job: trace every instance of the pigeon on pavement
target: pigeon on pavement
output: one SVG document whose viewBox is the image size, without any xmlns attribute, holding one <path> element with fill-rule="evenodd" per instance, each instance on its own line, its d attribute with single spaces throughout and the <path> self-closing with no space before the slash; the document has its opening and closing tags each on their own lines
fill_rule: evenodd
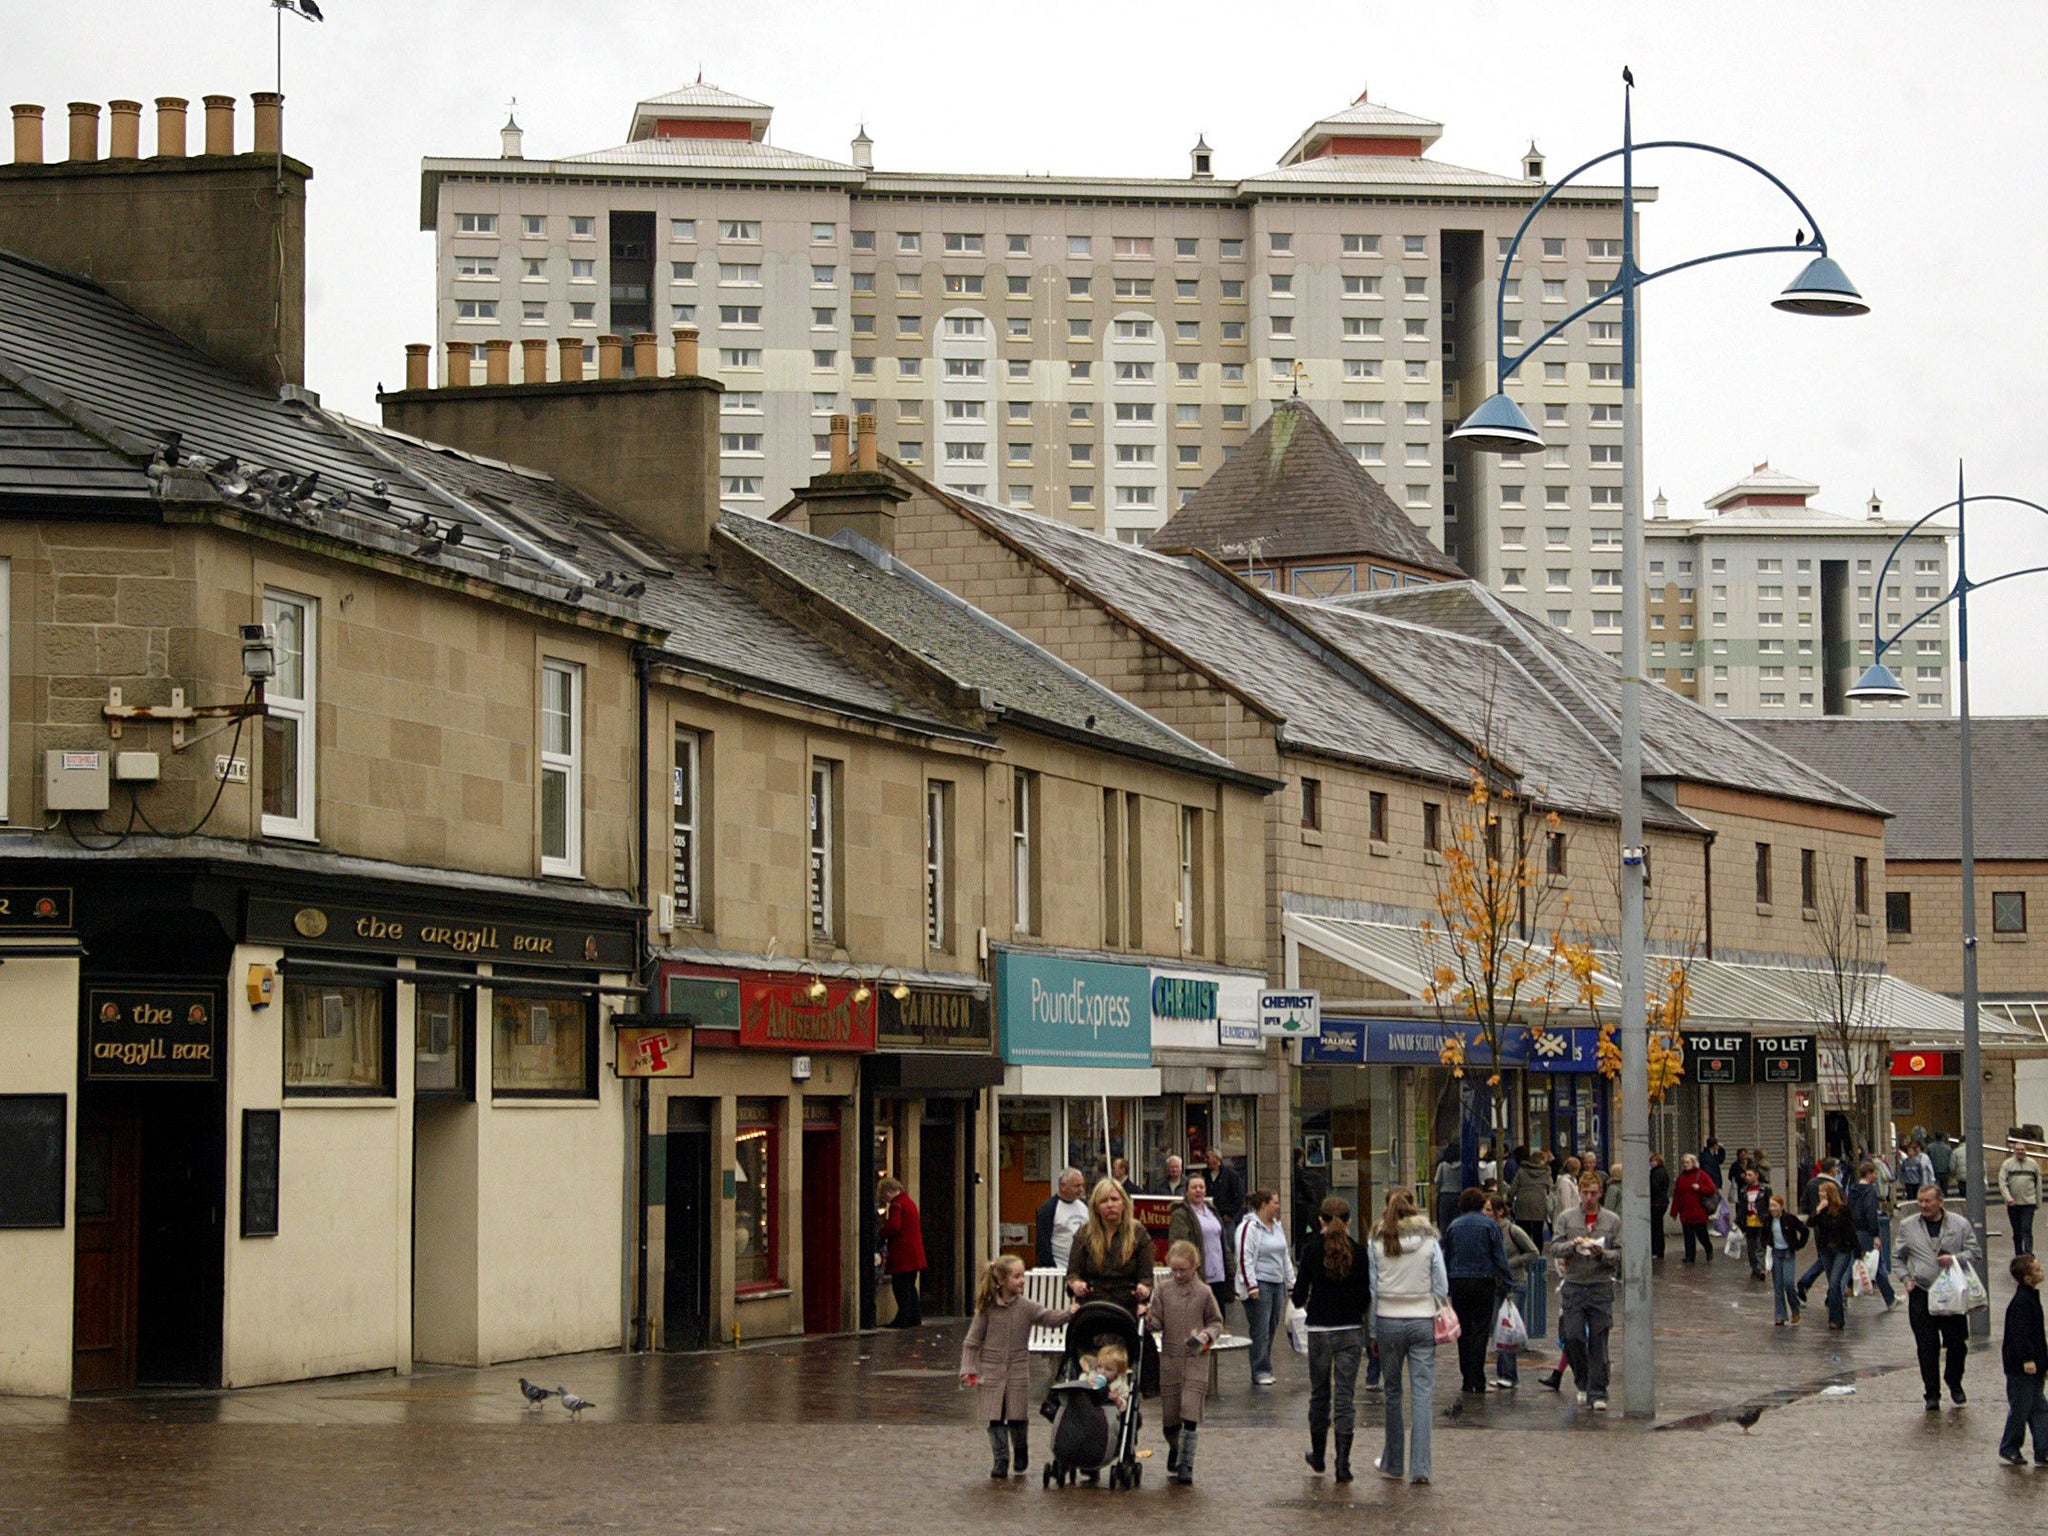
<svg viewBox="0 0 2048 1536">
<path fill-rule="evenodd" d="M 550 1389 L 537 1386 L 522 1376 L 519 1380 L 519 1389 L 530 1407 L 539 1407 L 551 1396 L 556 1394 Z"/>
<path fill-rule="evenodd" d="M 1754 1405 L 1744 1409 L 1735 1416 L 1735 1420 L 1742 1428 L 1744 1435 L 1749 1434 L 1753 1426 L 1757 1423 L 1765 1409 L 1764 1405 Z"/>
<path fill-rule="evenodd" d="M 553 1392 L 573 1418 L 580 1418 L 580 1411 L 597 1405 L 571 1392 L 565 1387 L 558 1386 Z"/>
</svg>

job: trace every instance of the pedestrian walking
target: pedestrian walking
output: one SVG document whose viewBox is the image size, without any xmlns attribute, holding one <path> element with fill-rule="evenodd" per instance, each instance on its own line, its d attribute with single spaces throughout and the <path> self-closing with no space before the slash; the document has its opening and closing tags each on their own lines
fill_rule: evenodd
<svg viewBox="0 0 2048 1536">
<path fill-rule="evenodd" d="M 1890 1280 L 1890 1216 L 1884 1207 L 1879 1184 L 1879 1164 L 1866 1157 L 1856 1165 L 1855 1179 L 1846 1192 L 1849 1211 L 1856 1230 L 1859 1250 L 1863 1253 L 1876 1252 L 1877 1260 L 1871 1276 L 1872 1283 L 1884 1300 L 1888 1311 L 1896 1305 L 1896 1296 Z"/>
<path fill-rule="evenodd" d="M 1672 1175 L 1661 1153 L 1653 1152 L 1650 1157 L 1649 1187 L 1651 1220 L 1651 1256 L 1654 1261 L 1661 1261 L 1666 1255 L 1666 1221 L 1672 1186 Z"/>
<path fill-rule="evenodd" d="M 1685 1249 L 1684 1264 L 1694 1263 L 1696 1249 L 1704 1251 L 1706 1262 L 1711 1263 L 1714 1256 L 1713 1241 L 1708 1229 L 1721 1198 L 1717 1182 L 1698 1156 L 1687 1154 L 1682 1158 L 1680 1172 L 1674 1182 L 1670 1206 L 1671 1215 L 1681 1224 Z"/>
<path fill-rule="evenodd" d="M 1563 1268 L 1560 1302 L 1566 1355 L 1576 1384 L 1580 1403 L 1596 1412 L 1607 1412 L 1609 1377 L 1609 1346 L 1614 1303 L 1614 1282 L 1621 1269 L 1621 1220 L 1615 1213 L 1602 1207 L 1599 1174 L 1589 1172 L 1581 1177 L 1579 1212 L 1557 1228 L 1547 1251 Z"/>
<path fill-rule="evenodd" d="M 1088 1198 L 1089 1218 L 1074 1235 L 1067 1270 L 1067 1290 L 1078 1299 L 1112 1301 L 1135 1314 L 1150 1297 L 1154 1273 L 1154 1252 L 1150 1237 L 1136 1219 L 1131 1202 L 1114 1181 L 1105 1177 L 1097 1183 Z"/>
<path fill-rule="evenodd" d="M 1457 1213 L 1457 1201 L 1464 1187 L 1462 1158 L 1456 1144 L 1446 1144 L 1434 1170 L 1435 1208 L 1436 1225 L 1440 1230 L 1447 1227 Z"/>
<path fill-rule="evenodd" d="M 1398 1482 L 1405 1474 L 1418 1484 L 1430 1483 L 1436 1313 L 1449 1288 L 1436 1228 L 1420 1213 L 1410 1192 L 1398 1188 L 1391 1194 L 1367 1244 L 1373 1332 L 1379 1346 L 1385 1398 L 1383 1451 L 1374 1464 L 1381 1476 Z"/>
<path fill-rule="evenodd" d="M 1826 1303 L 1830 1329 L 1839 1332 L 1845 1328 L 1851 1269 L 1861 1250 L 1855 1225 L 1839 1184 L 1830 1179 L 1820 1184 L 1812 1227 L 1819 1262 L 1827 1278 Z M 1807 1288 L 1801 1287 L 1802 1300 Z"/>
<path fill-rule="evenodd" d="M 1527 1154 L 1521 1161 L 1505 1192 L 1512 1207 L 1513 1218 L 1522 1229 L 1539 1247 L 1545 1239 L 1553 1181 L 1550 1169 L 1551 1158 L 1549 1152 L 1539 1149 Z"/>
<path fill-rule="evenodd" d="M 1280 1216 L 1280 1198 L 1275 1190 L 1261 1189 L 1254 1193 L 1252 1207 L 1236 1230 L 1237 1285 L 1243 1300 L 1251 1341 L 1249 1361 L 1253 1385 L 1272 1385 L 1275 1379 L 1271 1366 L 1273 1338 L 1284 1318 L 1287 1295 L 1297 1276 Z"/>
<path fill-rule="evenodd" d="M 1476 1185 L 1489 1193 L 1498 1186 L 1501 1175 L 1499 1154 L 1496 1144 L 1488 1143 L 1481 1148 L 1476 1163 Z"/>
<path fill-rule="evenodd" d="M 1717 1189 L 1722 1188 L 1725 1157 L 1725 1150 L 1715 1137 L 1708 1137 L 1697 1157 L 1698 1164 L 1708 1175 Z"/>
<path fill-rule="evenodd" d="M 1489 1211 L 1500 1224 L 1514 1284 L 1496 1305 L 1495 1327 L 1507 1301 L 1518 1299 L 1525 1329 L 1532 1338 L 1540 1336 L 1545 1327 L 1540 1306 L 1547 1292 L 1542 1246 L 1512 1217 L 1510 1204 L 1505 1196 L 1495 1195 L 1489 1203 Z M 1494 1387 L 1511 1391 L 1519 1385 L 1519 1348 L 1496 1348 Z"/>
<path fill-rule="evenodd" d="M 1808 1241 L 1808 1230 L 1797 1216 L 1787 1211 L 1783 1197 L 1774 1194 L 1769 1198 L 1765 1237 L 1769 1265 L 1775 1327 L 1798 1324 L 1802 1316 L 1801 1298 L 1795 1283 L 1796 1256 Z"/>
<path fill-rule="evenodd" d="M 1604 1208 L 1619 1214 L 1621 1208 L 1623 1192 L 1623 1169 L 1621 1164 L 1617 1162 L 1611 1166 L 1606 1177 L 1602 1192 L 1602 1204 Z"/>
<path fill-rule="evenodd" d="M 1462 1392 L 1481 1395 L 1487 1391 L 1486 1364 L 1498 1297 L 1512 1288 L 1513 1278 L 1499 1224 L 1488 1211 L 1487 1192 L 1476 1187 L 1465 1190 L 1459 1199 L 1459 1213 L 1443 1233 L 1442 1242 L 1451 1303 L 1460 1323 L 1458 1347 Z"/>
<path fill-rule="evenodd" d="M 1560 1165 L 1552 1187 L 1549 1212 L 1549 1224 L 1553 1234 L 1562 1221 L 1574 1213 L 1578 1206 L 1578 1183 L 1581 1171 L 1581 1162 L 1576 1156 L 1566 1155 Z"/>
<path fill-rule="evenodd" d="M 1931 1315 L 1927 1292 L 1945 1270 L 1952 1268 L 1958 1259 L 1979 1260 L 1975 1230 L 1963 1215 L 1946 1212 L 1941 1190 L 1930 1182 L 1919 1186 L 1915 1212 L 1902 1218 L 1894 1229 L 1894 1273 L 1906 1282 L 1909 1318 L 1915 1340 L 1926 1410 L 1939 1411 L 1941 1386 L 1946 1381 L 1954 1405 L 1963 1406 L 1967 1400 L 1963 1384 L 1968 1347 L 1966 1315 Z"/>
<path fill-rule="evenodd" d="M 1068 1167 L 1061 1172 L 1053 1194 L 1038 1208 L 1035 1220 L 1035 1263 L 1041 1268 L 1067 1269 L 1073 1236 L 1088 1220 L 1088 1205 L 1084 1198 L 1086 1187 L 1084 1177 L 1078 1168 Z"/>
<path fill-rule="evenodd" d="M 2044 1399 L 2044 1383 L 2048 1383 L 2048 1332 L 2044 1332 L 2043 1306 L 2040 1292 L 2044 1268 L 2032 1253 L 2015 1255 L 2009 1268 L 2017 1287 L 2005 1313 L 2002 1342 L 2002 1356 L 2009 1412 L 1997 1452 L 2001 1460 L 2014 1467 L 2022 1464 L 2023 1436 L 2030 1430 L 2036 1466 L 2048 1466 L 2048 1399 Z"/>
<path fill-rule="evenodd" d="M 1235 1167 L 1226 1161 L 1217 1147 L 1212 1144 L 1206 1149 L 1208 1194 L 1227 1230 L 1234 1231 L 1247 1210 L 1245 1185 L 1242 1176 Z"/>
<path fill-rule="evenodd" d="M 1812 1169 L 1801 1190 L 1801 1215 L 1812 1225 L 1821 1208 L 1823 1190 L 1831 1185 L 1840 1191 L 1840 1176 L 1832 1159 L 1823 1157 Z M 1827 1252 L 1820 1247 L 1816 1228 L 1816 1254 L 1812 1263 L 1798 1278 L 1798 1291 L 1803 1305 L 1816 1281 L 1827 1271 Z"/>
<path fill-rule="evenodd" d="M 1329 1432 L 1335 1428 L 1335 1482 L 1352 1481 L 1351 1455 L 1355 1434 L 1355 1392 L 1371 1298 L 1368 1263 L 1356 1250 L 1349 1234 L 1350 1204 L 1338 1196 L 1325 1197 L 1318 1212 L 1319 1230 L 1302 1244 L 1291 1300 L 1306 1311 L 1310 1389 L 1308 1413 L 1311 1446 L 1304 1459 L 1318 1475 L 1325 1470 Z"/>
<path fill-rule="evenodd" d="M 2034 1219 L 2041 1191 L 2041 1169 L 2017 1138 L 2009 1142 L 2009 1155 L 2000 1165 L 1998 1180 L 2006 1208 L 2015 1254 L 2030 1254 L 2034 1252 L 2033 1233 Z"/>
<path fill-rule="evenodd" d="M 1145 1327 L 1156 1337 L 1160 1363 L 1160 1395 L 1162 1426 L 1169 1449 L 1168 1472 L 1175 1483 L 1191 1484 L 1199 1429 L 1206 1398 L 1208 1375 L 1203 1358 L 1224 1330 L 1213 1292 L 1201 1279 L 1198 1270 L 1200 1256 L 1191 1244 L 1178 1240 L 1168 1247 L 1168 1277 L 1146 1314 Z"/>
<path fill-rule="evenodd" d="M 878 1199 L 885 1208 L 877 1235 L 883 1245 L 882 1263 L 889 1280 L 896 1304 L 895 1318 L 888 1326 L 900 1329 L 915 1329 L 922 1324 L 920 1277 L 927 1265 L 919 1209 L 899 1180 L 888 1176 L 878 1184 Z"/>
<path fill-rule="evenodd" d="M 1736 1197 L 1735 1218 L 1744 1235 L 1746 1253 L 1752 1281 L 1759 1282 L 1765 1279 L 1766 1227 L 1770 1207 L 1771 1191 L 1763 1181 L 1759 1169 L 1752 1165 L 1743 1172 L 1743 1183 Z"/>
<path fill-rule="evenodd" d="M 1207 1198 L 1207 1177 L 1198 1174 L 1185 1180 L 1185 1196 L 1171 1213 L 1168 1226 L 1169 1241 L 1188 1241 L 1201 1256 L 1197 1273 L 1215 1292 L 1220 1315 L 1227 1316 L 1229 1306 L 1236 1296 L 1229 1231 L 1224 1225 L 1217 1209 Z"/>
<path fill-rule="evenodd" d="M 1933 1164 L 1919 1139 L 1909 1139 L 1905 1144 L 1897 1175 L 1903 1201 L 1908 1204 L 1916 1204 L 1919 1187 L 1934 1182 L 1935 1177 Z"/>
<path fill-rule="evenodd" d="M 1933 1172 L 1933 1180 L 1946 1196 L 1950 1187 L 1950 1180 L 1958 1162 L 1955 1151 L 1945 1133 L 1936 1130 L 1926 1142 L 1924 1150 Z"/>
<path fill-rule="evenodd" d="M 1050 1309 L 1026 1296 L 1027 1272 L 1020 1258 L 1002 1254 L 985 1266 L 976 1289 L 975 1312 L 961 1349 L 960 1376 L 963 1385 L 977 1389 L 977 1412 L 985 1419 L 992 1457 L 991 1478 L 1027 1475 L 1030 1461 L 1028 1430 L 1030 1379 L 1029 1336 L 1035 1325 L 1063 1326 L 1071 1315 L 1067 1309 Z"/>
</svg>

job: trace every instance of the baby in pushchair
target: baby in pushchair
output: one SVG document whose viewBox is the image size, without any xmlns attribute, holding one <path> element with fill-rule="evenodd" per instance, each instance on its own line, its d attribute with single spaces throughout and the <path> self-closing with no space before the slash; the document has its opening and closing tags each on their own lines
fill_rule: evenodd
<svg viewBox="0 0 2048 1536">
<path fill-rule="evenodd" d="M 1113 1303 L 1097 1302 L 1077 1308 L 1067 1326 L 1065 1350 L 1048 1393 L 1046 1412 L 1053 1422 L 1052 1459 L 1044 1466 L 1044 1486 L 1068 1485 L 1081 1477 L 1094 1484 L 1107 1469 L 1111 1489 L 1137 1487 L 1143 1474 L 1135 1455 L 1142 1410 L 1130 1360 L 1140 1344 L 1136 1318 Z"/>
</svg>

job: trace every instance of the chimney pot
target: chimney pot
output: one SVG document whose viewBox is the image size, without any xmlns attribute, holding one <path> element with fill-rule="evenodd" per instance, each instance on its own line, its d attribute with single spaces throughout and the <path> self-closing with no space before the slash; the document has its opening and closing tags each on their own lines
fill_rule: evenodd
<svg viewBox="0 0 2048 1536">
<path fill-rule="evenodd" d="M 130 100 L 113 100 L 108 103 L 110 119 L 109 159 L 132 160 L 140 157 L 140 119 L 142 103 Z"/>
<path fill-rule="evenodd" d="M 512 342 L 507 338 L 492 338 L 485 341 L 486 355 L 486 383 L 492 385 L 508 385 L 510 381 L 510 361 Z"/>
<path fill-rule="evenodd" d="M 547 382 L 549 344 L 545 338 L 524 338 L 522 342 L 522 382 L 530 384 Z"/>
<path fill-rule="evenodd" d="M 447 344 L 447 386 L 453 388 L 462 388 L 471 386 L 471 344 L 463 341 L 452 341 Z"/>
<path fill-rule="evenodd" d="M 230 156 L 234 154 L 234 116 L 236 99 L 229 95 L 205 95 L 203 99 L 205 118 L 204 153 L 210 156 Z"/>
<path fill-rule="evenodd" d="M 432 345 L 424 343 L 406 344 L 405 351 L 405 389 L 410 390 L 424 390 L 430 388 L 430 374 Z"/>
<path fill-rule="evenodd" d="M 598 356 L 598 376 L 600 380 L 617 379 L 621 377 L 624 339 L 615 334 L 602 334 L 597 338 Z"/>
<path fill-rule="evenodd" d="M 580 382 L 583 378 L 584 344 L 580 336 L 566 336 L 558 338 L 559 378 L 561 382 Z"/>
<path fill-rule="evenodd" d="M 849 417 L 844 413 L 832 415 L 830 419 L 829 438 L 830 451 L 829 472 L 835 475 L 846 474 L 850 468 Z"/>
<path fill-rule="evenodd" d="M 857 468 L 864 473 L 878 471 L 878 449 L 876 439 L 876 418 L 874 414 L 863 412 L 857 417 L 858 431 Z"/>
<path fill-rule="evenodd" d="M 650 331 L 632 334 L 631 342 L 634 373 L 637 378 L 650 379 L 659 377 L 658 356 L 658 336 Z"/>
<path fill-rule="evenodd" d="M 40 164 L 44 161 L 43 106 L 36 104 L 15 104 L 11 107 L 14 130 L 14 164 Z"/>
<path fill-rule="evenodd" d="M 154 99 L 157 110 L 157 157 L 184 157 L 187 152 L 187 116 L 189 101 L 184 98 L 166 96 Z"/>
<path fill-rule="evenodd" d="M 68 158 L 73 161 L 94 161 L 98 159 L 98 132 L 101 107 L 96 103 L 74 102 L 69 104 L 69 143 Z"/>
<path fill-rule="evenodd" d="M 677 377 L 694 376 L 700 372 L 699 333 L 697 327 L 685 325 L 675 327 L 673 331 L 674 345 L 674 372 Z"/>
<path fill-rule="evenodd" d="M 278 92 L 254 92 L 251 99 L 254 109 L 254 151 L 261 154 L 279 155 L 282 149 L 282 113 L 284 97 Z"/>
</svg>

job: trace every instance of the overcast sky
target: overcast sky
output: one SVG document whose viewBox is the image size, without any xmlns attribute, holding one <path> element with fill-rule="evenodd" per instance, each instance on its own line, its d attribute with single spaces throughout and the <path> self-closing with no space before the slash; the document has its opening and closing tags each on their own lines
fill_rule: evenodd
<svg viewBox="0 0 2048 1536">
<path fill-rule="evenodd" d="M 1917 516 L 1952 498 L 1959 457 L 1973 490 L 2048 500 L 2048 456 L 2041 452 L 2048 200 L 2039 195 L 2048 130 L 2048 8 L 2037 1 L 1692 4 L 1353 0 L 1345 5 L 799 4 L 789 0 L 324 0 L 324 26 L 285 18 L 286 147 L 311 164 L 308 381 L 341 410 L 373 417 L 375 384 L 400 380 L 405 342 L 432 339 L 432 237 L 417 227 L 421 157 L 492 154 L 513 96 L 532 158 L 622 142 L 634 100 L 703 78 L 775 106 L 775 142 L 837 159 L 865 120 L 882 168 L 1185 175 L 1189 145 L 1205 133 L 1223 178 L 1270 167 L 1307 123 L 1369 89 L 1373 99 L 1444 123 L 1437 159 L 1509 174 L 1533 138 L 1557 174 L 1620 143 L 1621 66 L 1634 69 L 1637 138 L 1701 139 L 1760 160 L 1804 198 L 1875 313 L 1855 322 L 1786 317 L 1767 306 L 1799 262 L 1758 257 L 1669 278 L 1644 293 L 1647 482 L 1686 512 L 1763 460 L 1822 485 L 1816 505 L 1854 514 L 1874 488 L 1892 513 Z M 63 102 L 216 93 L 247 94 L 274 86 L 275 32 L 267 0 L 0 0 L 7 8 L 4 99 L 47 103 L 52 153 L 61 153 Z M 1668 153 L 1640 163 L 1661 197 L 1644 215 L 1646 262 L 1789 238 L 1798 216 L 1759 179 L 1699 154 Z M 1973 606 L 1974 704 L 1979 713 L 2048 713 L 2048 574 L 1984 592 Z M 1971 569 L 1979 580 L 2048 560 L 2048 515 L 1973 513 Z"/>
</svg>

